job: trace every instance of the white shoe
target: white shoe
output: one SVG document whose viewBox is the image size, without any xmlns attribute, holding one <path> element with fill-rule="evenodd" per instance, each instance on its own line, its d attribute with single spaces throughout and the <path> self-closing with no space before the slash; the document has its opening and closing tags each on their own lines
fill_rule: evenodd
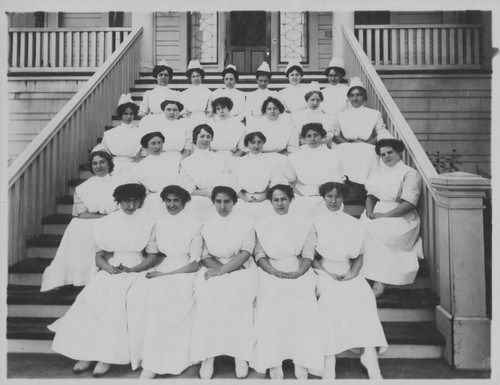
<svg viewBox="0 0 500 385">
<path fill-rule="evenodd" d="M 199 373 L 201 379 L 207 380 L 212 378 L 214 370 L 214 357 L 212 357 L 204 360 L 201 365 Z"/>
<path fill-rule="evenodd" d="M 154 379 L 156 377 L 156 373 L 153 372 L 149 370 L 143 368 L 142 373 L 141 371 L 140 379 Z"/>
<path fill-rule="evenodd" d="M 361 364 L 365 367 L 368 373 L 369 379 L 383 379 L 380 370 L 377 355 L 375 348 L 365 348 L 365 352 L 361 355 L 360 360 Z"/>
<path fill-rule="evenodd" d="M 274 367 L 269 370 L 270 378 L 273 379 L 280 380 L 284 378 L 284 375 L 283 371 L 282 366 L 278 366 Z"/>
<path fill-rule="evenodd" d="M 324 368 L 323 372 L 322 379 L 327 379 L 332 380 L 336 378 L 336 370 L 335 372 L 336 364 L 336 359 L 335 355 L 330 355 L 325 357 L 324 364 Z"/>
<path fill-rule="evenodd" d="M 307 380 L 308 378 L 308 371 L 305 367 L 295 364 L 294 373 L 296 378 L 300 380 Z"/>
<path fill-rule="evenodd" d="M 235 369 L 236 377 L 240 379 L 245 378 L 247 377 L 249 370 L 249 366 L 247 361 L 241 359 L 235 358 Z"/>
<path fill-rule="evenodd" d="M 85 361 L 81 360 L 76 363 L 73 368 L 73 373 L 76 374 L 80 374 L 89 369 L 92 363 L 91 361 Z"/>
<path fill-rule="evenodd" d="M 96 365 L 93 372 L 93 377 L 94 377 L 98 378 L 103 376 L 109 372 L 111 365 L 111 364 L 99 361 Z"/>
</svg>

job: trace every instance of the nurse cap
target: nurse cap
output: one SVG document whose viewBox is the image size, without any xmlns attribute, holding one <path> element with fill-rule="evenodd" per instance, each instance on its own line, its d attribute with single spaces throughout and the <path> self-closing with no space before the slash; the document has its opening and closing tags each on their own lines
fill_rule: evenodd
<svg viewBox="0 0 500 385">
<path fill-rule="evenodd" d="M 346 75 L 345 66 L 345 61 L 342 59 L 333 57 L 330 62 L 328 66 L 325 70 L 324 72 L 325 76 L 327 76 L 331 69 L 335 69 L 336 73 L 337 71 L 342 78 Z"/>
<path fill-rule="evenodd" d="M 360 87 L 364 89 L 366 92 L 366 89 L 361 80 L 359 77 L 354 77 L 350 79 L 349 88 L 348 94 L 349 93 L 353 87 Z"/>
<path fill-rule="evenodd" d="M 293 59 L 289 61 L 285 70 L 285 75 L 288 76 L 288 75 L 293 69 L 297 69 L 302 75 L 303 73 L 303 69 L 301 64 L 299 60 L 295 59 Z"/>
<path fill-rule="evenodd" d="M 192 72 L 196 70 L 202 74 L 202 77 L 204 77 L 205 72 L 202 67 L 199 61 L 197 60 L 191 60 L 188 65 L 186 72 L 186 76 L 189 78 L 191 76 Z"/>
<path fill-rule="evenodd" d="M 172 179 L 168 181 L 168 185 L 164 187 L 173 186 L 177 186 L 181 188 L 190 194 L 194 191 L 195 187 L 195 185 L 193 181 L 189 178 L 188 177 L 179 175 Z"/>
<path fill-rule="evenodd" d="M 237 193 L 240 189 L 238 185 L 235 180 L 228 175 L 220 175 L 214 179 L 214 188 L 218 186 L 221 186 L 230 188 L 236 192 Z"/>
<path fill-rule="evenodd" d="M 267 73 L 271 73 L 271 71 L 268 63 L 264 61 L 257 69 L 256 72 Z"/>
<path fill-rule="evenodd" d="M 169 74 L 170 80 L 173 76 L 173 70 L 171 66 L 170 66 L 165 58 L 163 58 L 160 62 L 159 61 L 153 69 L 152 74 L 152 75 L 155 79 L 159 73 L 165 70 L 167 70 Z"/>
<path fill-rule="evenodd" d="M 237 70 L 235 65 L 231 64 L 228 64 L 224 70 L 222 72 L 222 77 L 223 77 L 228 73 L 232 73 L 237 81 L 239 78 L 239 74 Z"/>
<path fill-rule="evenodd" d="M 130 93 L 126 93 L 128 94 L 121 94 L 121 95 L 118 102 L 117 106 L 118 106 L 129 103 L 134 103 L 133 101 Z"/>
</svg>

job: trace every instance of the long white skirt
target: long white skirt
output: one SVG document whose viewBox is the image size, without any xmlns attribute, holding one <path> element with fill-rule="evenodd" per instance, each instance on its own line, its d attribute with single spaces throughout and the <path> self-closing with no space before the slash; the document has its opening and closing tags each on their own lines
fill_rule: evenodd
<svg viewBox="0 0 500 385">
<path fill-rule="evenodd" d="M 62 238 L 53 261 L 45 270 L 42 277 L 41 291 L 44 292 L 60 286 L 68 285 L 83 286 L 88 283 L 91 275 L 97 273 L 97 268 L 95 265 L 95 255 L 97 251 L 97 246 L 94 240 L 94 227 L 99 218 L 91 219 L 84 219 L 74 218 L 69 224 Z"/>
<path fill-rule="evenodd" d="M 349 281 L 337 281 L 324 271 L 317 270 L 318 278 L 317 290 L 319 295 L 318 304 L 322 322 L 322 330 L 325 355 L 337 354 L 352 348 L 363 347 L 376 347 L 386 349 L 387 343 L 377 311 L 375 296 L 365 278 L 359 275 Z"/>
<path fill-rule="evenodd" d="M 364 212 L 361 217 L 361 221 L 366 227 L 366 233 L 364 247 L 364 258 L 361 272 L 366 278 L 376 281 L 394 285 L 405 285 L 413 283 L 419 268 L 418 258 L 423 258 L 422 243 L 419 236 L 420 222 L 417 212 L 413 210 L 401 217 L 389 218 L 368 219 Z M 397 202 L 386 202 L 378 201 L 373 212 L 387 212 L 396 206 Z"/>
<path fill-rule="evenodd" d="M 376 168 L 378 159 L 375 150 L 375 146 L 367 143 L 342 143 L 337 146 L 335 150 L 337 151 L 342 161 L 342 165 L 345 172 L 351 181 L 362 184 L 365 184 L 366 180 L 373 170 Z"/>
<path fill-rule="evenodd" d="M 253 360 L 254 347 L 256 339 L 253 316 L 255 299 L 257 290 L 257 268 L 253 264 L 250 268 L 235 271 L 231 273 L 205 280 L 204 275 L 207 269 L 203 267 L 197 274 L 195 282 L 196 311 L 191 350 L 193 361 L 201 361 L 205 359 L 221 355 L 226 355 L 249 361 Z"/>
<path fill-rule="evenodd" d="M 49 329 L 56 332 L 52 347 L 54 351 L 76 360 L 99 361 L 114 364 L 128 364 L 130 360 L 127 326 L 126 307 L 126 296 L 130 286 L 145 273 L 122 273 L 113 275 L 100 270 L 90 281 L 78 296 L 73 304 L 64 316 L 49 326 Z"/>
<path fill-rule="evenodd" d="M 143 278 L 136 281 L 129 290 L 127 297 L 127 310 L 129 338 L 132 369 L 143 368 L 158 374 L 179 374 L 192 364 L 190 357 L 189 350 L 194 318 L 194 282 L 196 273 L 188 273 L 157 277 L 151 279 Z"/>
<path fill-rule="evenodd" d="M 316 276 L 312 269 L 308 270 L 304 275 L 296 279 L 280 279 L 259 269 L 259 287 L 257 299 L 256 314 L 257 341 L 255 357 L 255 361 L 252 366 L 259 372 L 264 373 L 266 369 L 282 365 L 282 361 L 286 359 L 292 359 L 294 364 L 304 366 L 310 370 L 323 371 L 323 353 L 321 337 L 321 321 L 316 296 Z"/>
</svg>

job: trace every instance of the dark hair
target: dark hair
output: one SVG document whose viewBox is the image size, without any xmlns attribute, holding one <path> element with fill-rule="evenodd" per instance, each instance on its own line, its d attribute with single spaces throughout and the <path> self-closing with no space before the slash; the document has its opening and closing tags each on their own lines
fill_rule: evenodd
<svg viewBox="0 0 500 385">
<path fill-rule="evenodd" d="M 281 115 L 285 110 L 285 108 L 281 101 L 279 99 L 269 96 L 263 103 L 261 109 L 262 114 L 265 115 L 266 110 L 269 103 L 273 103 L 279 110 Z"/>
<path fill-rule="evenodd" d="M 254 136 L 259 138 L 264 142 L 262 143 L 266 143 L 266 139 L 267 140 L 265 136 L 262 132 L 258 131 L 253 131 L 255 132 L 251 132 L 245 135 L 244 140 L 244 142 L 245 148 L 251 140 L 253 140 Z"/>
<path fill-rule="evenodd" d="M 352 86 L 354 87 L 350 87 L 347 93 L 348 98 L 349 97 L 352 91 L 356 89 L 358 89 L 360 93 L 364 96 L 365 102 L 367 99 L 367 92 L 365 88 L 361 86 Z"/>
<path fill-rule="evenodd" d="M 326 194 L 334 189 L 336 189 L 337 193 L 344 199 L 347 199 L 349 195 L 350 191 L 349 187 L 343 183 L 335 182 L 328 182 L 319 186 L 319 191 L 320 195 L 324 198 Z"/>
<path fill-rule="evenodd" d="M 158 74 L 166 70 L 167 70 L 169 75 L 169 79 L 170 81 L 173 77 L 173 69 L 170 67 L 162 65 L 156 65 L 153 69 L 152 73 L 152 77 L 157 78 Z"/>
<path fill-rule="evenodd" d="M 297 70 L 303 77 L 303 70 L 300 66 L 296 65 L 293 66 L 292 66 L 285 72 L 285 76 L 288 77 L 290 73 L 294 70 Z"/>
<path fill-rule="evenodd" d="M 131 108 L 135 118 L 137 115 L 139 110 L 139 106 L 136 104 L 132 102 L 128 102 L 118 106 L 116 110 L 117 115 L 121 118 L 125 112 L 127 108 Z"/>
<path fill-rule="evenodd" d="M 214 114 L 216 112 L 216 108 L 217 106 L 226 107 L 231 111 L 234 105 L 233 101 L 228 97 L 220 97 L 212 101 L 212 110 Z"/>
<path fill-rule="evenodd" d="M 193 68 L 186 71 L 186 76 L 189 80 L 190 79 L 193 72 L 198 72 L 203 80 L 205 76 L 205 71 L 203 69 L 199 68 Z"/>
<path fill-rule="evenodd" d="M 142 201 L 146 198 L 146 188 L 142 184 L 136 183 L 129 183 L 118 186 L 113 193 L 114 200 L 118 203 L 126 199 L 138 199 Z"/>
<path fill-rule="evenodd" d="M 164 100 L 161 104 L 160 106 L 162 111 L 164 111 L 164 110 L 168 104 L 176 104 L 179 110 L 179 112 L 182 111 L 184 107 L 183 104 L 177 101 L 171 100 Z"/>
<path fill-rule="evenodd" d="M 326 135 L 326 132 L 321 123 L 308 123 L 303 126 L 301 130 L 300 136 L 304 139 L 306 135 L 309 130 L 313 130 L 316 131 L 323 139 Z"/>
<path fill-rule="evenodd" d="M 161 132 L 157 131 L 153 132 L 151 132 L 146 134 L 141 138 L 140 143 L 143 148 L 147 148 L 150 140 L 155 137 L 158 137 L 162 139 L 163 143 L 165 142 L 165 138 L 163 134 Z"/>
<path fill-rule="evenodd" d="M 212 191 L 211 198 L 212 202 L 215 203 L 215 201 L 217 194 L 222 193 L 227 194 L 233 202 L 235 204 L 236 204 L 238 200 L 236 191 L 231 188 L 232 187 L 224 186 L 215 186 Z"/>
<path fill-rule="evenodd" d="M 192 136 L 192 140 L 194 144 L 196 144 L 198 135 L 200 134 L 202 130 L 204 130 L 212 136 L 212 140 L 214 137 L 214 132 L 212 128 L 207 124 L 199 124 L 193 129 Z"/>
<path fill-rule="evenodd" d="M 221 75 L 223 79 L 227 73 L 232 73 L 234 76 L 236 81 L 240 80 L 239 79 L 239 73 L 235 70 L 231 68 L 227 68 L 223 70 Z"/>
<path fill-rule="evenodd" d="M 101 150 L 97 151 L 95 151 L 91 152 L 88 158 L 88 163 L 91 173 L 94 174 L 93 168 L 92 167 L 92 163 L 93 159 L 95 156 L 99 156 L 103 158 L 107 161 L 108 167 L 108 172 L 111 173 L 114 169 L 114 164 L 112 159 L 112 155 L 110 155 L 107 151 Z"/>
<path fill-rule="evenodd" d="M 293 189 L 291 186 L 283 184 L 276 184 L 267 190 L 266 196 L 268 200 L 272 201 L 272 196 L 274 192 L 274 191 L 279 190 L 283 192 L 287 195 L 290 200 L 294 199 L 294 194 Z"/>
<path fill-rule="evenodd" d="M 327 78 L 331 69 L 332 70 L 333 69 L 338 75 L 339 73 L 340 78 L 341 78 L 345 77 L 346 73 L 344 69 L 343 68 L 334 66 L 330 66 L 325 69 L 324 74 Z"/>
<path fill-rule="evenodd" d="M 313 90 L 308 92 L 307 92 L 304 97 L 305 97 L 306 103 L 312 95 L 317 94 L 322 102 L 324 99 L 324 97 L 321 91 L 317 90 Z"/>
<path fill-rule="evenodd" d="M 177 185 L 168 185 L 161 191 L 160 196 L 162 200 L 162 201 L 166 201 L 167 195 L 172 194 L 178 196 L 181 201 L 183 205 L 184 205 L 191 200 L 191 196 L 188 191 L 187 191 L 183 188 Z"/>
<path fill-rule="evenodd" d="M 258 80 L 259 76 L 266 76 L 268 79 L 269 80 L 271 79 L 272 75 L 270 72 L 260 71 L 256 71 L 255 76 L 256 76 L 256 80 Z"/>
<path fill-rule="evenodd" d="M 395 139 L 382 139 L 378 141 L 377 141 L 375 145 L 375 148 L 376 154 L 380 156 L 380 149 L 383 147 L 389 147 L 393 149 L 395 151 L 400 154 L 406 149 L 405 145 L 402 141 Z"/>
</svg>

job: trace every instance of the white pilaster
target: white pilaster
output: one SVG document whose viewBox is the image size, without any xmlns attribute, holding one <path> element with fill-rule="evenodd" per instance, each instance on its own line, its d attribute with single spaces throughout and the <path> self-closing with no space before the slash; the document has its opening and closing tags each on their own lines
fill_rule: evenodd
<svg viewBox="0 0 500 385">
<path fill-rule="evenodd" d="M 343 48 L 342 29 L 342 25 L 349 25 L 354 31 L 354 12 L 333 12 L 332 21 L 332 33 L 333 57 L 343 58 L 344 46 Z"/>
<path fill-rule="evenodd" d="M 132 27 L 142 27 L 143 29 L 141 44 L 140 59 L 140 72 L 150 72 L 155 65 L 154 56 L 154 12 L 133 12 L 132 15 Z"/>
</svg>

